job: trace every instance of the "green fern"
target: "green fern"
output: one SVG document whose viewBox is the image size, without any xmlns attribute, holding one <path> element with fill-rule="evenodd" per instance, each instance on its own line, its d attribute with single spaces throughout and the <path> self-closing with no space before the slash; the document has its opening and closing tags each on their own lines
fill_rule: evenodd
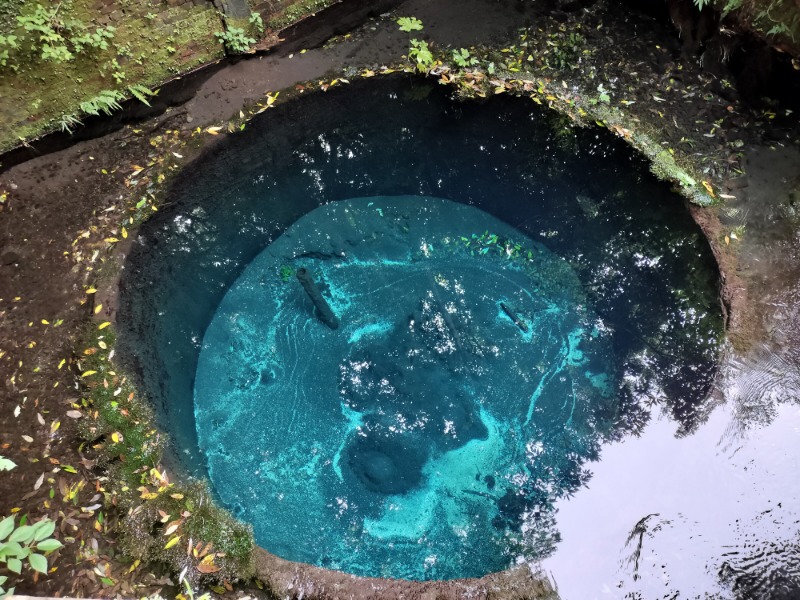
<svg viewBox="0 0 800 600">
<path fill-rule="evenodd" d="M 127 88 L 130 94 L 146 105 L 150 107 L 150 103 L 147 98 L 157 95 L 158 91 L 153 91 L 145 86 L 136 84 L 138 85 L 132 85 Z"/>
<path fill-rule="evenodd" d="M 74 114 L 63 114 L 60 118 L 59 123 L 61 132 L 67 132 L 71 135 L 73 132 L 73 128 L 77 126 L 82 124 L 81 120 Z"/>
<path fill-rule="evenodd" d="M 110 115 L 114 111 L 122 108 L 119 102 L 123 97 L 120 92 L 113 90 L 103 90 L 96 96 L 80 103 L 80 109 L 85 113 L 92 115 L 99 115 L 101 112 Z"/>
</svg>

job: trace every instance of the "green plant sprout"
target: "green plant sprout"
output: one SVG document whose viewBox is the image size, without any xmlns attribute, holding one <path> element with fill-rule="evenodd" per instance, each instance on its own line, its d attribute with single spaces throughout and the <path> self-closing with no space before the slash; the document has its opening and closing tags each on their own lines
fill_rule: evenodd
<svg viewBox="0 0 800 600">
<path fill-rule="evenodd" d="M 396 21 L 401 31 L 409 33 L 413 31 L 419 31 L 423 29 L 423 22 L 415 17 L 399 17 Z"/>
<path fill-rule="evenodd" d="M 223 43 L 228 51 L 239 54 L 247 53 L 251 45 L 256 43 L 256 39 L 246 36 L 244 29 L 236 27 L 229 27 L 225 32 L 217 32 L 214 34 L 221 43 Z"/>
<path fill-rule="evenodd" d="M 47 574 L 48 566 L 46 555 L 62 547 L 62 543 L 51 537 L 55 530 L 55 522 L 47 518 L 42 519 L 33 525 L 24 524 L 26 517 L 22 517 L 19 527 L 15 524 L 15 516 L 8 516 L 0 521 L 0 565 L 4 565 L 9 571 L 18 575 L 22 572 L 23 560 L 27 561 L 29 568 L 43 574 Z M 0 600 L 13 595 L 15 588 L 4 589 L 9 577 L 0 574 Z M 15 462 L 0 456 L 0 471 L 9 471 L 16 467 Z"/>
<path fill-rule="evenodd" d="M 250 25 L 254 27 L 258 33 L 263 33 L 265 28 L 263 20 L 259 12 L 252 12 L 250 16 L 249 21 Z"/>
<path fill-rule="evenodd" d="M 479 61 L 476 57 L 471 56 L 469 51 L 465 48 L 461 48 L 457 50 L 453 50 L 453 61 L 455 65 L 461 68 L 464 68 L 477 65 Z"/>
<path fill-rule="evenodd" d="M 410 39 L 411 46 L 408 52 L 408 58 L 416 63 L 416 67 L 418 71 L 423 73 L 428 71 L 434 66 L 434 57 L 428 46 L 427 42 L 414 39 Z"/>
</svg>

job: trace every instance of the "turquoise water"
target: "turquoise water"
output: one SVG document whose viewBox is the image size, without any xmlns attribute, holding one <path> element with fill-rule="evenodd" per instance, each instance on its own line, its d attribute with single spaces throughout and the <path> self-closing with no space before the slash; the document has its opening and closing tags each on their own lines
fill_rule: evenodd
<svg viewBox="0 0 800 600">
<path fill-rule="evenodd" d="M 479 575 L 551 556 L 561 544 L 558 504 L 583 495 L 609 444 L 637 435 L 661 413 L 679 436 L 690 436 L 707 418 L 722 326 L 717 273 L 708 245 L 678 197 L 656 180 L 623 142 L 599 129 L 574 130 L 528 101 L 501 96 L 482 103 L 457 103 L 438 85 L 402 78 L 363 81 L 300 98 L 259 115 L 242 132 L 226 137 L 178 174 L 166 204 L 137 232 L 121 278 L 118 355 L 150 399 L 171 441 L 168 466 L 210 480 L 220 502 L 254 526 L 257 543 L 278 555 L 359 574 L 426 579 Z M 330 328 L 295 275 L 300 268 L 309 271 L 340 326 Z"/>
<path fill-rule="evenodd" d="M 432 197 L 376 197 L 332 202 L 305 215 L 256 257 L 227 292 L 206 332 L 198 364 L 195 389 L 197 436 L 218 493 L 280 556 L 362 575 L 422 579 L 479 576 L 503 568 L 538 540 L 521 528 L 524 514 L 547 513 L 554 499 L 576 490 L 583 464 L 616 418 L 610 337 L 601 329 L 572 268 L 546 248 L 476 208 Z M 313 272 L 341 325 L 333 330 L 315 316 L 313 305 L 292 273 L 301 267 Z"/>
</svg>

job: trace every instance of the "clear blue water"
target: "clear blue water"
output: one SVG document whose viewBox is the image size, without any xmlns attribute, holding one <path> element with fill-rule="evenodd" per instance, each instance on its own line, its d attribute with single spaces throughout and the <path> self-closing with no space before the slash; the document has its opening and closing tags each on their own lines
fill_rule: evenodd
<svg viewBox="0 0 800 600">
<path fill-rule="evenodd" d="M 497 98 L 481 104 L 459 104 L 431 84 L 399 79 L 355 83 L 343 90 L 302 98 L 266 113 L 195 161 L 174 184 L 170 203 L 143 227 L 127 262 L 120 308 L 120 353 L 156 403 L 163 426 L 170 431 L 178 462 L 193 474 L 209 477 L 221 502 L 254 526 L 257 542 L 280 556 L 363 575 L 426 579 L 476 576 L 551 555 L 560 545 L 557 502 L 581 494 L 605 445 L 642 432 L 654 411 L 666 413 L 679 436 L 693 433 L 707 412 L 722 327 L 716 273 L 709 248 L 681 202 L 621 142 L 599 130 L 574 130 L 524 100 Z M 293 273 L 300 267 L 312 273 L 341 324 L 335 330 L 325 325 Z"/>
<path fill-rule="evenodd" d="M 506 567 L 510 560 L 539 541 L 520 529 L 524 513 L 547 512 L 554 499 L 576 489 L 583 464 L 613 425 L 616 415 L 610 334 L 589 307 L 579 279 L 567 263 L 539 244 L 477 208 L 430 197 L 404 196 L 345 200 L 321 207 L 304 216 L 253 260 L 227 292 L 207 330 L 198 363 L 195 391 L 198 438 L 218 493 L 280 556 L 362 575 L 423 579 L 477 576 Z M 314 306 L 290 271 L 301 268 L 315 272 L 341 325 L 333 330 L 314 316 Z"/>
</svg>

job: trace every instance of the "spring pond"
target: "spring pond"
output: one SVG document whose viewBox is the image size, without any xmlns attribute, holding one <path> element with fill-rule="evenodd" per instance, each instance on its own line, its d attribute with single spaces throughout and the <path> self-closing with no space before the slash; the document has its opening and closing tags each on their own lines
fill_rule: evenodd
<svg viewBox="0 0 800 600">
<path fill-rule="evenodd" d="M 256 117 L 245 129 L 214 146 L 177 177 L 168 205 L 143 227 L 126 263 L 120 306 L 120 352 L 154 401 L 183 469 L 210 479 L 220 502 L 253 526 L 258 544 L 281 557 L 359 575 L 423 580 L 474 577 L 554 555 L 560 543 L 558 504 L 585 493 L 606 449 L 642 432 L 657 414 L 674 435 L 689 436 L 707 415 L 723 328 L 716 269 L 707 243 L 679 197 L 650 175 L 643 161 L 606 131 L 576 129 L 527 101 L 499 96 L 483 103 L 459 103 L 431 82 L 399 78 L 360 82 L 316 96 L 300 97 Z"/>
</svg>

